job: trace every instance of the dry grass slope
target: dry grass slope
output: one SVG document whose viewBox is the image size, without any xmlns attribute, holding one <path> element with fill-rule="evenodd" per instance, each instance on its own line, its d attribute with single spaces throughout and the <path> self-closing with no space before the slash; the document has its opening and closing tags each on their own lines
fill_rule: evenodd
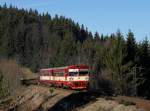
<svg viewBox="0 0 150 111">
<path fill-rule="evenodd" d="M 19 65 L 17 63 L 15 60 L 12 60 L 0 59 L 0 74 L 1 80 L 0 84 L 1 92 L 0 90 L 1 94 L 0 97 L 2 98 L 6 96 L 15 95 L 16 92 L 22 88 L 22 87 L 20 79 L 23 78 L 31 78 L 35 77 L 35 73 L 34 75 L 30 70 Z"/>
</svg>

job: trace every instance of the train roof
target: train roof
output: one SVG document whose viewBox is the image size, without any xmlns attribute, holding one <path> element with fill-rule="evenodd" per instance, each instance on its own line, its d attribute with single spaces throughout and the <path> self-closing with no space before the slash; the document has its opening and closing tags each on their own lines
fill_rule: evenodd
<svg viewBox="0 0 150 111">
<path fill-rule="evenodd" d="M 90 67 L 88 66 L 83 64 L 79 64 L 77 65 L 73 65 L 61 67 L 48 68 L 44 68 L 40 70 L 47 70 L 60 69 L 73 68 L 71 69 L 80 68 L 88 69 Z"/>
<path fill-rule="evenodd" d="M 64 69 L 69 67 L 66 66 L 64 67 L 58 67 L 48 68 L 44 68 L 40 70 L 46 70 L 59 69 Z"/>
</svg>

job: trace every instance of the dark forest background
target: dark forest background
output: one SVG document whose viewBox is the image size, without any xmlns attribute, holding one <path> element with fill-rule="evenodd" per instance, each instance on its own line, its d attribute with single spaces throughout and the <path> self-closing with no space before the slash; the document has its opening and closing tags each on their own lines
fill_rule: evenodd
<svg viewBox="0 0 150 111">
<path fill-rule="evenodd" d="M 75 64 L 86 64 L 93 68 L 95 72 L 91 72 L 97 77 L 91 80 L 93 81 L 92 87 L 103 90 L 107 88 L 103 86 L 113 87 L 113 89 L 116 94 L 134 96 L 141 96 L 146 98 L 150 98 L 150 44 L 146 36 L 143 41 L 137 42 L 135 39 L 134 33 L 130 30 L 124 37 L 120 30 L 110 35 L 105 35 L 97 33 L 93 34 L 85 27 L 73 21 L 72 19 L 61 16 L 55 15 L 55 17 L 51 17 L 51 15 L 47 13 L 40 14 L 35 10 L 30 9 L 30 10 L 21 9 L 11 6 L 7 7 L 6 4 L 4 6 L 0 6 L 0 59 L 11 59 L 16 60 L 19 65 L 30 68 L 33 72 L 37 72 L 41 68 L 63 66 Z M 0 75 L 0 82 L 4 78 Z M 107 82 L 110 81 L 111 85 Z"/>
</svg>

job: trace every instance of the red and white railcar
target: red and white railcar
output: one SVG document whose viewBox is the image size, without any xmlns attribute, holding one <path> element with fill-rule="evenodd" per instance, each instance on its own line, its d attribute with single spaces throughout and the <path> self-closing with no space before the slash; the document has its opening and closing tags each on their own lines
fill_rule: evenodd
<svg viewBox="0 0 150 111">
<path fill-rule="evenodd" d="M 67 87 L 73 89 L 86 89 L 88 87 L 89 79 L 89 67 L 85 65 L 81 65 L 82 64 L 78 65 L 75 65 L 62 67 L 52 68 L 42 69 L 40 70 L 39 81 L 40 83 L 44 83 L 49 85 L 53 85 L 61 87 Z"/>
</svg>

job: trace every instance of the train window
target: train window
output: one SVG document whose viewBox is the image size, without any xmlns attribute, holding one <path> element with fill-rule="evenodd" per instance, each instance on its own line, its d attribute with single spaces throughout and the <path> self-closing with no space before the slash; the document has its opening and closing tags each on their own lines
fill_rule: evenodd
<svg viewBox="0 0 150 111">
<path fill-rule="evenodd" d="M 49 72 L 49 76 L 53 75 L 51 74 L 53 73 Z"/>
<path fill-rule="evenodd" d="M 44 75 L 46 76 L 50 75 L 49 74 L 46 70 Z"/>
<path fill-rule="evenodd" d="M 88 71 L 80 71 L 79 74 L 79 76 L 84 76 L 88 74 Z"/>
<path fill-rule="evenodd" d="M 53 75 L 56 76 L 63 76 L 65 74 L 62 72 L 54 72 Z"/>
<path fill-rule="evenodd" d="M 65 73 L 61 72 L 57 74 L 60 76 L 63 76 L 64 74 Z"/>
<path fill-rule="evenodd" d="M 69 72 L 69 76 L 77 76 L 78 72 Z"/>
</svg>

